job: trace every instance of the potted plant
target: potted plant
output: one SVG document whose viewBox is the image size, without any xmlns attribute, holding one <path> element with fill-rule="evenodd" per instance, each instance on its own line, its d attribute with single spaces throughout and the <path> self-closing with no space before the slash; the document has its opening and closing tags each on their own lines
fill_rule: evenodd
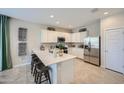
<svg viewBox="0 0 124 93">
<path fill-rule="evenodd" d="M 64 46 L 61 42 L 58 46 L 60 50 L 59 52 L 59 56 L 63 56 L 63 52 Z"/>
</svg>

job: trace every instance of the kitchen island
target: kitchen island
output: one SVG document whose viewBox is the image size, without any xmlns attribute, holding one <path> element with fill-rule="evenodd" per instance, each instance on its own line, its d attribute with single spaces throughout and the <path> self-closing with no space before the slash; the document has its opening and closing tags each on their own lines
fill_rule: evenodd
<svg viewBox="0 0 124 93">
<path fill-rule="evenodd" d="M 51 68 L 50 73 L 50 77 L 53 84 L 67 84 L 72 82 L 74 77 L 74 63 L 76 56 L 71 55 L 67 54 L 63 54 L 63 56 L 57 56 L 57 57 L 53 55 L 54 54 L 47 52 L 49 51 L 34 50 L 33 49 L 33 54 L 34 52 L 45 65 L 50 67 Z"/>
</svg>

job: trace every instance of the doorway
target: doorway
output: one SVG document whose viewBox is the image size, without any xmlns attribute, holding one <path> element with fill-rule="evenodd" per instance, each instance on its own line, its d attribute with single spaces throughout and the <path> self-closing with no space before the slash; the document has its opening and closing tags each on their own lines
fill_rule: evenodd
<svg viewBox="0 0 124 93">
<path fill-rule="evenodd" d="M 111 30 L 107 30 L 105 33 L 105 58 L 106 68 L 119 72 L 124 73 L 124 29 L 113 29 Z"/>
</svg>

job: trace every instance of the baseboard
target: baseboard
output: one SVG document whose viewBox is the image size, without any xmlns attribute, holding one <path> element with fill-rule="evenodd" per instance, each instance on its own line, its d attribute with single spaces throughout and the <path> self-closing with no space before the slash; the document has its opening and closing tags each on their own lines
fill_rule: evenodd
<svg viewBox="0 0 124 93">
<path fill-rule="evenodd" d="M 22 64 L 21 64 L 13 66 L 14 68 L 23 66 L 31 64 L 32 63 L 24 63 Z"/>
<path fill-rule="evenodd" d="M 105 66 L 101 65 L 100 67 L 105 69 Z"/>
</svg>

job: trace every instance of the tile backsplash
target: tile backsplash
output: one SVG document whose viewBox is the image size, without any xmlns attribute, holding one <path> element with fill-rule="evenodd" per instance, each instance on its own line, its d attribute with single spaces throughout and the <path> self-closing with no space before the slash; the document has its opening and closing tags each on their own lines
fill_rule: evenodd
<svg viewBox="0 0 124 93">
<path fill-rule="evenodd" d="M 48 43 L 44 44 L 41 44 L 40 48 L 41 46 L 45 48 L 45 50 L 47 50 L 51 48 L 55 48 L 56 47 L 56 43 Z M 71 48 L 72 47 L 83 48 L 84 44 L 82 43 L 66 43 L 67 46 Z"/>
</svg>

